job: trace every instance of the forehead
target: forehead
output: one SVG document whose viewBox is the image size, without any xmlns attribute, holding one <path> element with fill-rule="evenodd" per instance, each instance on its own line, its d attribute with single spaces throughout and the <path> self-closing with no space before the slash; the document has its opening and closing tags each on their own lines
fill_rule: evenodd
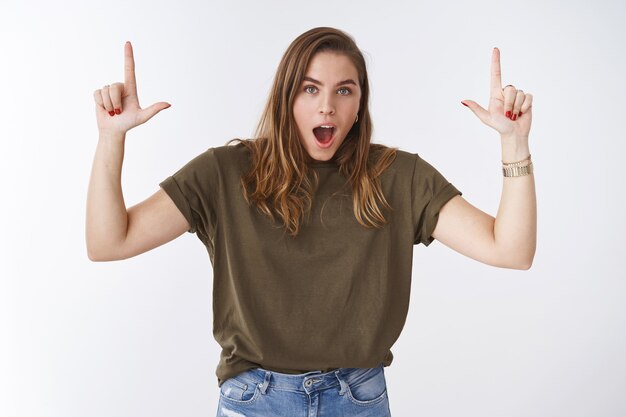
<svg viewBox="0 0 626 417">
<path fill-rule="evenodd" d="M 339 79 L 343 80 L 346 79 L 351 78 L 358 83 L 358 72 L 352 61 L 344 54 L 328 51 L 316 53 L 310 60 L 306 71 L 306 75 L 321 81 L 326 80 L 330 80 L 331 81 Z"/>
</svg>

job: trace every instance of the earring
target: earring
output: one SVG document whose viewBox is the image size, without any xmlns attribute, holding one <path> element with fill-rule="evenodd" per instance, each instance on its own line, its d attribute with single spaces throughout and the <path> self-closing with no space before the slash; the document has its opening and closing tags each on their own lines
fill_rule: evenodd
<svg viewBox="0 0 626 417">
<path fill-rule="evenodd" d="M 356 124 L 357 123 L 359 118 L 357 113 L 356 119 L 354 123 Z"/>
</svg>

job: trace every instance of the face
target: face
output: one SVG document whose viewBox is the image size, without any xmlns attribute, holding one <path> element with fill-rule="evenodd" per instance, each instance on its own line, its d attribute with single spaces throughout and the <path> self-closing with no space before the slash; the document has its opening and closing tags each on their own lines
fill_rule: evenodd
<svg viewBox="0 0 626 417">
<path fill-rule="evenodd" d="M 293 106 L 293 113 L 298 129 L 300 142 L 312 158 L 319 161 L 326 161 L 331 159 L 354 124 L 358 113 L 361 95 L 361 91 L 359 86 L 357 69 L 347 56 L 334 52 L 318 52 L 311 59 L 304 79 L 295 98 Z"/>
</svg>

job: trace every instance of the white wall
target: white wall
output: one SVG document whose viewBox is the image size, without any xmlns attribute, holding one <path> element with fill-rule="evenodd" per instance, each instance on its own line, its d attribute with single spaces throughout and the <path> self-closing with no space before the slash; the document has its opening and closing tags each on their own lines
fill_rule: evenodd
<svg viewBox="0 0 626 417">
<path fill-rule="evenodd" d="M 480 0 L 469 2 L 273 1 L 200 2 L 194 1 L 21 2 L 4 0 L 0 5 L 0 172 L 2 179 L 0 213 L 0 416 L 215 416 L 219 391 L 215 371 L 220 349 L 212 337 L 211 268 L 205 248 L 191 233 L 150 252 L 123 262 L 95 263 L 87 259 L 84 237 L 86 193 L 97 137 L 92 91 L 123 79 L 123 42 L 133 42 L 141 105 L 167 100 L 173 106 L 128 133 L 122 181 L 128 208 L 157 191 L 158 183 L 206 148 L 252 134 L 281 54 L 297 35 L 315 26 L 336 26 L 353 35 L 368 57 L 376 141 L 421 154 L 458 187 L 470 203 L 495 216 L 502 186 L 499 134 L 481 123 L 459 100 L 472 99 L 487 107 L 491 50 L 496 45 L 501 49 L 503 81 L 534 95 L 530 148 L 534 159 L 538 206 L 538 246 L 533 267 L 527 271 L 506 270 L 480 264 L 437 243 L 416 247 L 410 312 L 403 334 L 392 349 L 396 360 L 386 371 L 393 416 L 617 417 L 626 415 L 626 351 L 624 177 L 626 154 L 623 100 L 625 96 L 624 5 L 619 1 L 511 2 Z"/>
</svg>

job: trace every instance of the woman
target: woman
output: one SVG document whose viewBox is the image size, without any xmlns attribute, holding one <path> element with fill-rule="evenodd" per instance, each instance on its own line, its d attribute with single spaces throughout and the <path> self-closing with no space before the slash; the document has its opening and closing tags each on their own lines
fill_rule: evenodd
<svg viewBox="0 0 626 417">
<path fill-rule="evenodd" d="M 528 270 L 534 257 L 536 233 L 536 203 L 528 143 L 532 96 L 512 86 L 501 88 L 499 50 L 493 49 L 490 107 L 487 111 L 471 100 L 463 101 L 484 123 L 501 133 L 504 187 L 497 219 L 470 205 L 450 182 L 416 154 L 371 143 L 368 78 L 364 58 L 351 37 L 334 28 L 314 28 L 296 38 L 282 57 L 255 139 L 230 141 L 227 145 L 208 149 L 160 183 L 160 190 L 146 200 L 126 210 L 120 185 L 125 133 L 170 105 L 162 101 L 142 110 L 138 102 L 131 44 L 125 44 L 125 83 L 117 83 L 94 92 L 100 136 L 88 191 L 86 235 L 89 258 L 98 261 L 125 259 L 153 249 L 187 232 L 195 233 L 208 250 L 213 268 L 214 335 L 223 350 L 216 373 L 220 390 L 218 415 L 231 416 L 338 416 L 390 416 L 384 369 L 394 359 L 390 348 L 400 335 L 408 309 L 414 243 L 428 246 L 435 238 L 458 252 L 489 265 Z"/>
</svg>

